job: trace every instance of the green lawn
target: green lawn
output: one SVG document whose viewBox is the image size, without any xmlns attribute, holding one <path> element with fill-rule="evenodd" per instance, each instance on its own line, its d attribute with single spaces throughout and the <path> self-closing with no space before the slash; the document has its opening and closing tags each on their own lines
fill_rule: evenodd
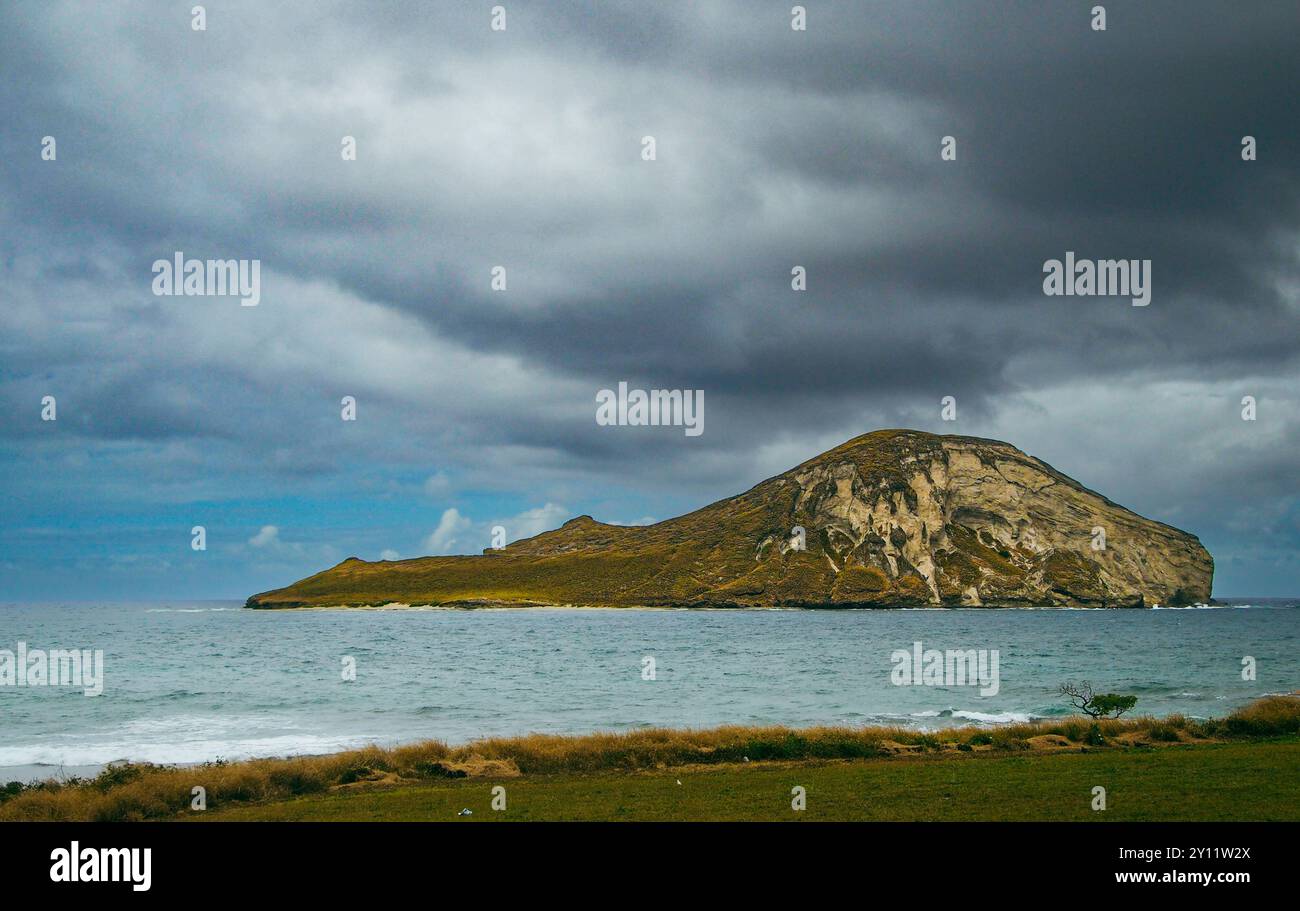
<svg viewBox="0 0 1300 911">
<path fill-rule="evenodd" d="M 330 793 L 273 803 L 210 810 L 199 817 L 208 820 L 441 821 L 626 820 L 630 821 L 731 820 L 883 821 L 888 820 L 1300 820 L 1300 737 L 1262 742 L 1223 743 L 1084 753 L 961 756 L 684 767 L 648 772 L 535 775 L 510 779 L 471 778 Z M 798 813 L 791 808 L 791 789 L 797 785 L 807 790 L 807 810 Z M 506 788 L 507 810 L 491 810 L 491 789 L 498 784 Z M 1106 788 L 1107 810 L 1098 813 L 1091 809 L 1093 787 Z M 463 807 L 473 810 L 472 816 L 456 817 Z"/>
</svg>

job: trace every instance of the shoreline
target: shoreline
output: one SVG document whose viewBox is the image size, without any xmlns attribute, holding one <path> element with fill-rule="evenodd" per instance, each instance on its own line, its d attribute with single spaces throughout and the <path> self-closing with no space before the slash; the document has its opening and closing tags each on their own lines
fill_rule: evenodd
<svg viewBox="0 0 1300 911">
<path fill-rule="evenodd" d="M 222 604 L 224 609 L 243 610 L 359 609 L 348 605 L 308 606 L 300 608 L 249 608 L 247 596 L 193 598 L 182 596 L 136 599 L 93 599 L 89 598 L 0 600 L 0 608 L 121 605 Z M 1111 610 L 1115 608 L 1076 607 L 1052 605 L 1034 607 L 980 607 L 961 605 L 945 605 L 887 608 L 872 608 L 831 606 L 826 608 L 786 607 L 667 607 L 660 605 L 621 607 L 606 605 L 585 605 L 534 603 L 528 606 L 583 609 L 652 610 L 849 610 L 854 611 L 879 610 Z M 1280 607 L 1300 605 L 1300 595 L 1218 595 L 1201 604 L 1208 608 L 1231 607 Z M 1204 609 L 1198 605 L 1162 606 L 1142 609 L 1179 610 Z M 415 608 L 444 609 L 446 605 L 417 605 L 406 605 Z M 503 605 L 515 607 L 512 602 L 497 602 Z"/>
<path fill-rule="evenodd" d="M 447 779 L 529 779 L 539 776 L 625 775 L 701 766 L 751 769 L 774 763 L 817 764 L 842 761 L 861 763 L 904 760 L 962 761 L 983 756 L 1029 760 L 1066 754 L 1148 754 L 1152 749 L 1213 747 L 1300 738 L 1300 694 L 1264 697 L 1224 718 L 1194 721 L 1181 716 L 1099 719 L 1071 716 L 1058 720 L 987 729 L 973 725 L 930 733 L 889 726 L 796 728 L 730 726 L 698 730 L 662 728 L 575 736 L 543 735 L 475 740 L 457 747 L 433 740 L 388 749 L 372 747 L 318 756 L 207 763 L 193 766 L 134 764 L 109 767 L 94 780 L 7 787 L 0 793 L 0 820 L 113 819 L 170 819 L 186 817 L 192 790 L 200 786 L 213 808 L 255 805 L 371 787 L 413 787 Z"/>
<path fill-rule="evenodd" d="M 452 749 L 466 749 L 481 741 L 507 741 L 530 737 L 546 737 L 573 740 L 594 737 L 628 737 L 647 731 L 670 731 L 683 734 L 707 732 L 724 729 L 731 725 L 705 725 L 699 726 L 600 728 L 555 733 L 532 731 L 486 735 L 453 742 L 396 736 L 373 739 L 357 739 L 354 746 L 337 749 L 242 754 L 235 750 L 235 758 L 219 755 L 201 759 L 177 760 L 120 757 L 100 762 L 24 762 L 0 765 L 0 787 L 12 781 L 31 784 L 43 781 L 94 778 L 110 767 L 138 765 L 180 769 L 202 767 L 206 765 L 320 759 L 369 749 L 400 750 L 431 742 L 442 743 Z M 833 729 L 868 733 L 885 730 L 923 737 L 945 737 L 953 733 L 981 731 L 991 735 L 1002 730 L 1027 727 L 1051 727 L 1084 717 L 1069 714 L 1049 715 L 1009 710 L 992 714 L 949 709 L 938 711 L 924 711 L 899 717 L 898 722 L 873 721 L 857 725 L 834 723 L 817 723 L 805 726 L 765 725 L 759 728 L 797 731 Z M 1216 715 L 1203 715 L 1180 712 L 1134 715 L 1131 720 L 1160 723 L 1176 717 L 1194 724 L 1214 724 L 1260 700 L 1300 698 L 1298 691 L 1264 693 L 1252 702 Z M 947 719 L 952 723 L 931 723 Z"/>
<path fill-rule="evenodd" d="M 596 605 L 493 602 L 476 603 L 462 602 L 442 604 L 413 604 L 402 602 L 389 602 L 384 604 L 337 604 L 277 606 L 251 606 L 246 603 L 241 609 L 266 613 L 317 611 L 410 611 L 423 612 L 446 611 L 470 612 L 515 611 L 648 611 L 714 613 L 755 612 L 873 612 L 878 611 L 907 612 L 954 611 L 987 612 L 992 611 L 1133 611 L 1243 609 L 1271 606 L 1248 604 L 1204 603 L 1174 606 L 1154 605 L 1147 607 L 1119 607 L 1004 605 L 973 606 L 965 605 L 924 605 L 901 607 L 875 607 L 828 605 L 822 606 L 776 606 L 738 605 L 732 606 Z"/>
</svg>

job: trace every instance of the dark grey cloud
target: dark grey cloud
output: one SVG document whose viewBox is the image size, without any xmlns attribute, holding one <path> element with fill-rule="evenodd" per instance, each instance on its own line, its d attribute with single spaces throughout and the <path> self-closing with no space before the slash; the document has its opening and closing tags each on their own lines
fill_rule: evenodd
<svg viewBox="0 0 1300 911">
<path fill-rule="evenodd" d="M 1292 97 L 1300 78 L 1300 11 L 1288 4 L 1109 3 L 1106 33 L 1088 28 L 1090 3 L 810 3 L 808 32 L 789 30 L 789 3 L 508 3 L 508 31 L 491 32 L 486 8 L 463 4 L 208 3 L 208 32 L 191 32 L 187 7 L 141 2 L 106 5 L 13 3 L 0 10 L 0 280 L 3 284 L 0 452 L 16 485 L 38 474 L 35 461 L 97 455 L 77 478 L 44 476 L 36 486 L 68 513 L 150 475 L 170 480 L 145 498 L 227 500 L 329 496 L 329 483 L 363 475 L 375 489 L 418 490 L 421 477 L 449 469 L 459 491 L 506 491 L 523 511 L 549 501 L 660 515 L 735 491 L 853 434 L 890 423 L 1008 438 L 1121 501 L 1200 532 L 1216 551 L 1241 554 L 1300 545 L 1296 501 L 1300 160 Z M 149 294 L 150 263 L 177 251 L 263 260 L 264 304 L 255 310 Z M 705 436 L 595 427 L 594 392 L 618 383 L 706 390 Z M 1152 259 L 1155 295 L 1148 309 L 1112 299 L 1043 297 L 1041 264 L 1064 254 Z M 33 401 L 56 387 L 67 419 L 58 438 L 30 421 Z M 360 397 L 365 420 L 341 430 L 336 403 L 344 393 Z M 1294 565 L 1272 566 L 1255 569 L 1277 589 L 1297 582 Z M 1242 394 L 1261 397 L 1256 425 L 1236 416 Z M 940 396 L 958 397 L 958 425 L 937 421 Z M 358 137 L 359 161 L 340 161 L 341 136 Z M 508 292 L 488 289 L 492 266 L 508 268 Z M 39 139 L 57 137 L 59 161 L 40 161 Z M 942 136 L 957 137 L 959 160 L 939 161 Z M 809 269 L 807 292 L 789 290 L 794 264 Z M 1240 138 L 1257 137 L 1259 160 L 1241 161 Z M 658 161 L 640 161 L 640 138 L 657 139 Z"/>
</svg>

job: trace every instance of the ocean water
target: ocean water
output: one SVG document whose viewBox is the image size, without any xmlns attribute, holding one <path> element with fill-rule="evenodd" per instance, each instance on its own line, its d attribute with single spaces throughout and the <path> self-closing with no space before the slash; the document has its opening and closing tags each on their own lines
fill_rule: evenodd
<svg viewBox="0 0 1300 911">
<path fill-rule="evenodd" d="M 925 729 L 972 722 L 991 725 L 1069 714 L 1057 686 L 1087 678 L 1100 690 L 1138 695 L 1136 714 L 1220 716 L 1262 695 L 1300 689 L 1300 600 L 1258 599 L 1224 607 L 1135 611 L 1096 610 L 710 611 L 601 609 L 248 611 L 237 602 L 97 604 L 0 604 L 0 649 L 103 649 L 104 692 L 92 697 L 73 687 L 0 685 L 0 781 L 86 772 L 116 760 L 180 763 L 321 752 L 434 738 L 456 743 L 487 735 L 737 724 L 901 724 Z M 998 650 L 997 695 L 982 695 L 977 686 L 898 686 L 891 682 L 891 653 L 920 641 L 925 648 Z M 1242 656 L 1256 659 L 1257 680 L 1242 681 Z M 343 656 L 356 659 L 356 681 L 342 680 Z M 656 680 L 643 680 L 643 657 L 654 657 Z"/>
</svg>

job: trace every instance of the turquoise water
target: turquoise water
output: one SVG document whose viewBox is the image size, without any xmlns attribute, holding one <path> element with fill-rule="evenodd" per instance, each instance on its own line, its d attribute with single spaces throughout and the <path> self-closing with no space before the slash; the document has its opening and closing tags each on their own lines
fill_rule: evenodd
<svg viewBox="0 0 1300 911">
<path fill-rule="evenodd" d="M 1055 691 L 1062 682 L 1086 679 L 1105 690 L 1138 695 L 1137 713 L 1217 716 L 1264 694 L 1300 689 L 1300 601 L 1256 600 L 1246 607 L 1136 611 L 1028 610 L 804 611 L 521 610 L 247 611 L 236 602 L 0 605 L 0 649 L 103 649 L 103 695 L 86 697 L 79 687 L 0 686 L 0 780 L 91 768 L 120 759 L 181 763 L 338 750 L 370 743 L 392 744 L 430 738 L 459 742 L 486 735 L 728 724 L 901 724 L 926 728 L 975 722 L 991 725 L 1067 713 Z M 892 684 L 890 654 L 920 640 L 926 648 L 998 650 L 999 692 L 985 697 L 973 686 L 899 686 Z M 1257 681 L 1241 680 L 1242 656 L 1256 658 Z M 356 659 L 356 681 L 341 680 L 343 655 Z M 656 680 L 641 679 L 645 656 L 656 658 Z"/>
</svg>

